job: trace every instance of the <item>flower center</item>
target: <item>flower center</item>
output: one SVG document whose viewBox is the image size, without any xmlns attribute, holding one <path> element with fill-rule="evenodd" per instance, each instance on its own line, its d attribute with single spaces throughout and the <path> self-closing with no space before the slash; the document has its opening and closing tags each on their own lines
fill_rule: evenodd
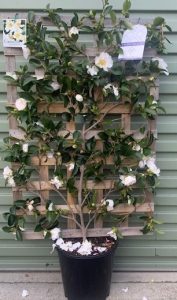
<svg viewBox="0 0 177 300">
<path fill-rule="evenodd" d="M 106 60 L 103 58 L 102 57 L 99 61 L 99 65 L 104 67 L 106 64 Z"/>
</svg>

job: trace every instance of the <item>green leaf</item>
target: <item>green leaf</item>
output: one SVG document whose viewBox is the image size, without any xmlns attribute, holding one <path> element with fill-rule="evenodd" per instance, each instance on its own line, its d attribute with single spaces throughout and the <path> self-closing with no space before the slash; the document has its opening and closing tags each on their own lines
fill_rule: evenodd
<svg viewBox="0 0 177 300">
<path fill-rule="evenodd" d="M 116 14 L 115 11 L 111 10 L 109 14 L 110 14 L 110 17 L 113 25 L 115 25 L 117 20 Z"/>
<path fill-rule="evenodd" d="M 104 15 L 106 16 L 108 13 L 109 15 L 112 10 L 112 5 L 109 5 L 105 7 L 107 8 L 104 9 Z"/>
<path fill-rule="evenodd" d="M 1 228 L 3 229 L 2 230 L 5 232 L 9 233 L 13 231 L 13 229 L 11 227 L 5 226 Z"/>
<path fill-rule="evenodd" d="M 12 214 L 10 214 L 8 218 L 8 224 L 9 226 L 13 226 L 15 224 L 17 216 L 16 218 L 16 215 Z"/>
<path fill-rule="evenodd" d="M 70 122 L 71 118 L 71 114 L 67 112 L 63 112 L 65 113 L 62 113 L 62 120 L 66 122 Z"/>
<path fill-rule="evenodd" d="M 35 67 L 41 67 L 41 65 L 42 65 L 40 60 L 34 57 L 32 57 L 29 59 L 29 63 L 33 65 Z"/>
<path fill-rule="evenodd" d="M 37 224 L 34 229 L 34 232 L 39 232 L 43 231 L 43 226 L 42 228 L 41 224 Z"/>
<path fill-rule="evenodd" d="M 153 26 L 155 26 L 156 27 L 161 25 L 164 24 L 165 21 L 164 18 L 160 17 L 156 17 L 153 21 Z"/>
<path fill-rule="evenodd" d="M 131 8 L 131 1 L 129 0 L 125 0 L 123 4 L 122 14 L 125 16 L 128 16 L 129 9 Z"/>
</svg>

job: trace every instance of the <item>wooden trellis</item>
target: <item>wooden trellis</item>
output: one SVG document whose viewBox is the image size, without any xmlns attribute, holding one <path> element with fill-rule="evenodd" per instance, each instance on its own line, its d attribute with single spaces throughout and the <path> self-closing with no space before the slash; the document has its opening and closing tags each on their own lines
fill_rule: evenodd
<svg viewBox="0 0 177 300">
<path fill-rule="evenodd" d="M 39 180 L 27 183 L 27 191 L 34 190 L 39 191 L 42 195 L 44 200 L 48 200 L 50 191 L 53 189 L 49 181 L 49 168 L 56 163 L 55 158 L 48 158 L 46 161 L 46 157 L 32 157 L 31 164 L 39 168 Z M 117 104 L 113 103 L 100 104 L 101 114 L 105 114 L 118 115 L 121 117 L 121 124 L 126 133 L 131 133 L 131 108 L 129 104 L 121 103 Z M 113 212 L 120 214 L 129 214 L 132 212 L 141 213 L 152 212 L 154 209 L 153 198 L 151 193 L 147 191 L 146 194 L 146 198 L 143 204 L 137 204 L 136 206 L 125 204 L 121 204 L 116 207 Z M 6 72 L 14 72 L 16 69 L 16 57 L 22 56 L 22 50 L 19 48 L 5 48 L 4 53 L 6 60 Z M 105 180 L 101 183 L 97 184 L 90 179 L 87 183 L 87 188 L 96 190 L 98 202 L 103 198 L 104 190 L 110 189 L 113 184 L 111 180 Z M 38 107 L 39 114 L 45 111 L 56 114 L 60 114 L 63 112 L 67 112 L 67 108 L 61 103 L 41 104 Z M 94 223 L 94 228 L 88 230 L 88 236 L 98 236 L 105 235 L 112 228 L 102 228 L 102 221 L 99 220 Z M 68 229 L 63 230 L 63 237 L 79 237 L 81 234 L 79 229 L 77 229 L 73 221 L 69 220 L 67 225 Z M 120 229 L 123 235 L 141 235 L 140 227 L 130 227 L 127 221 Z M 8 83 L 7 88 L 7 98 L 10 105 L 14 104 L 17 98 L 17 91 L 16 87 Z M 72 134 L 75 130 L 75 122 L 69 122 L 66 126 L 66 130 L 60 131 L 60 135 L 64 135 L 69 131 L 71 135 L 67 139 L 72 139 Z M 16 120 L 11 116 L 9 119 L 10 134 L 18 133 L 18 125 Z M 43 238 L 42 233 L 27 232 L 23 233 L 25 239 L 38 239 Z M 87 133 L 86 139 L 91 138 L 93 135 L 96 139 L 101 148 L 103 144 L 99 141 L 98 130 L 92 130 Z M 16 187 L 13 190 L 13 196 L 14 200 L 22 198 L 23 189 Z M 67 192 L 67 199 L 75 214 L 77 213 L 77 208 L 76 210 L 73 196 Z M 148 129 L 156 134 L 156 120 L 148 120 Z M 151 96 L 152 94 L 157 101 L 159 90 L 158 86 L 152 86 L 151 91 Z M 86 53 L 90 56 L 96 56 L 95 48 L 88 48 Z M 151 57 L 155 54 L 152 49 L 146 50 L 144 56 L 147 57 Z M 42 17 L 43 24 L 48 26 L 53 25 L 48 19 Z M 45 210 L 45 203 L 41 203 L 41 206 L 37 208 L 42 212 Z M 66 209 L 67 205 L 56 205 L 57 208 Z M 111 157 L 107 159 L 106 164 L 112 164 L 112 159 Z M 67 176 L 70 176 L 69 170 L 67 170 Z M 89 212 L 85 207 L 85 213 Z M 65 21 L 69 17 L 65 16 Z M 37 15 L 37 19 L 41 18 Z M 153 146 L 155 151 L 155 143 Z M 15 168 L 15 165 L 11 166 Z M 60 189 L 64 191 L 64 188 Z"/>
</svg>

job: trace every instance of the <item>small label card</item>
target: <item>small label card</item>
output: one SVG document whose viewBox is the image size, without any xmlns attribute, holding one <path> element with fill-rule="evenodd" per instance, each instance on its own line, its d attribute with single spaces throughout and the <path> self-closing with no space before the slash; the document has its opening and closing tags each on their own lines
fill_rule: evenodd
<svg viewBox="0 0 177 300">
<path fill-rule="evenodd" d="M 123 51 L 123 54 L 119 54 L 118 59 L 119 60 L 141 60 L 143 57 L 144 48 L 147 34 L 147 29 L 144 25 L 136 24 L 138 25 L 133 25 L 131 29 L 126 30 L 123 35 L 121 47 Z"/>
<path fill-rule="evenodd" d="M 26 42 L 26 19 L 7 19 L 3 20 L 3 46 L 6 47 L 24 47 L 24 46 Z"/>
</svg>

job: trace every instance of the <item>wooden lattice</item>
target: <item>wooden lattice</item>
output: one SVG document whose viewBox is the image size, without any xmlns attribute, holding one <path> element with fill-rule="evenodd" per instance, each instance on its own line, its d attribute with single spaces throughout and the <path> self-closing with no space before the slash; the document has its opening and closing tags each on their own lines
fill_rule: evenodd
<svg viewBox="0 0 177 300">
<path fill-rule="evenodd" d="M 33 157 L 31 163 L 34 166 L 38 166 L 40 177 L 38 181 L 28 182 L 27 187 L 28 191 L 33 190 L 41 191 L 39 192 L 43 195 L 44 202 L 49 198 L 49 194 L 52 189 L 52 187 L 49 181 L 49 168 L 55 165 L 55 158 L 45 158 Z M 118 115 L 121 119 L 121 124 L 126 133 L 131 133 L 131 118 L 132 114 L 130 105 L 126 103 L 118 104 L 112 103 L 100 104 L 100 108 L 103 115 L 107 112 L 112 115 Z M 152 212 L 154 209 L 152 194 L 147 191 L 145 202 L 142 204 L 137 204 L 136 206 L 125 204 L 121 204 L 116 207 L 113 212 L 121 214 L 130 214 L 131 212 L 144 213 Z M 14 72 L 16 69 L 16 57 L 22 56 L 22 50 L 19 48 L 5 48 L 4 52 L 6 60 L 6 72 Z M 104 190 L 109 189 L 113 183 L 112 180 L 105 180 L 101 183 L 97 184 L 91 180 L 87 182 L 87 188 L 96 190 L 98 202 L 103 198 Z M 64 107 L 63 103 L 53 103 L 49 105 L 40 103 L 38 107 L 38 112 L 41 113 L 47 111 L 52 114 L 52 113 L 59 114 L 63 112 L 67 112 L 67 108 Z M 102 221 L 99 220 L 94 222 L 94 228 L 88 230 L 88 236 L 98 236 L 105 235 L 112 228 L 102 228 Z M 63 230 L 63 237 L 70 237 L 74 236 L 77 237 L 81 236 L 81 232 L 76 227 L 72 220 L 68 220 L 67 229 Z M 127 221 L 121 228 L 122 235 L 141 235 L 140 227 L 130 227 Z M 17 91 L 16 87 L 8 83 L 7 88 L 7 97 L 9 104 L 14 104 L 17 97 Z M 43 238 L 42 233 L 27 232 L 23 233 L 25 239 L 38 239 Z M 16 120 L 11 116 L 9 120 L 10 133 L 18 131 L 18 125 Z M 59 135 L 65 135 L 68 131 L 72 133 L 75 129 L 75 125 L 74 122 L 69 122 L 66 127 L 66 130 L 61 131 Z M 23 189 L 16 187 L 13 190 L 13 196 L 14 200 L 22 198 Z M 88 133 L 87 138 L 96 137 L 99 146 L 101 149 L 102 144 L 98 136 L 98 130 L 93 130 Z M 148 120 L 148 129 L 156 134 L 156 120 Z M 77 214 L 77 209 L 74 208 L 74 200 L 71 194 L 67 193 L 67 199 L 75 214 Z M 151 88 L 151 96 L 152 94 L 157 101 L 158 99 L 158 94 L 159 90 L 158 85 Z M 156 53 L 151 49 L 146 49 L 144 56 L 147 57 L 152 57 Z M 90 56 L 96 56 L 95 48 L 88 48 L 86 53 Z M 49 20 L 42 18 L 43 24 L 48 26 L 53 25 Z M 45 211 L 45 203 L 43 203 L 38 208 L 41 212 Z M 110 165 L 113 162 L 110 156 L 105 163 Z M 67 205 L 56 205 L 57 208 L 66 209 Z M 85 213 L 89 212 L 85 207 Z M 69 176 L 69 170 L 67 170 L 67 175 Z M 71 139 L 72 134 L 67 138 Z M 154 149 L 155 151 L 155 144 L 153 144 Z M 41 17 L 37 16 L 37 20 Z"/>
</svg>

